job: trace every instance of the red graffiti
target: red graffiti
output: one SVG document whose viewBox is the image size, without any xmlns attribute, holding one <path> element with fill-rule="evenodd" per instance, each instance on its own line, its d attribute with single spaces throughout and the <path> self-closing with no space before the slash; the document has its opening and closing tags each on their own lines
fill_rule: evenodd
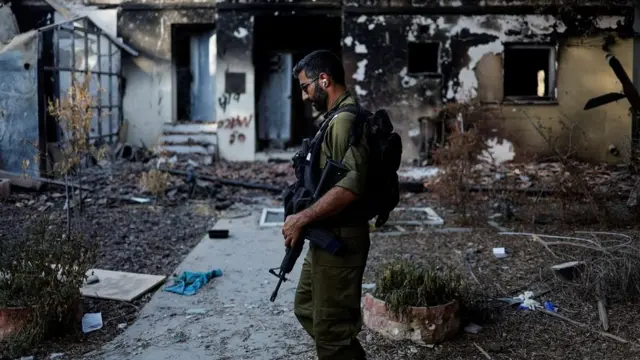
<svg viewBox="0 0 640 360">
<path fill-rule="evenodd" d="M 252 115 L 243 117 L 238 116 L 229 118 L 221 120 L 219 120 L 217 125 L 219 129 L 231 129 L 240 128 L 245 127 L 243 128 L 249 127 L 252 121 L 253 117 Z"/>
<path fill-rule="evenodd" d="M 246 137 L 244 133 L 239 133 L 238 131 L 234 131 L 229 137 L 229 144 L 231 145 L 235 143 L 237 137 L 238 142 L 240 143 L 244 143 L 246 139 Z"/>
</svg>

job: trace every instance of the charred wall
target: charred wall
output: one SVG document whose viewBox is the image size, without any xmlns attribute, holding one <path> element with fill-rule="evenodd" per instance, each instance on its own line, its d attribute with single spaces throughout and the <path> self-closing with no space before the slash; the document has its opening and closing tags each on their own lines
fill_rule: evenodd
<svg viewBox="0 0 640 360">
<path fill-rule="evenodd" d="M 256 144 L 255 103 L 255 73 L 253 57 L 254 16 L 245 12 L 229 11 L 220 11 L 217 24 L 217 65 L 216 87 L 218 95 L 216 110 L 216 117 L 218 121 L 218 144 L 221 157 L 233 161 L 251 161 L 255 159 Z"/>
<path fill-rule="evenodd" d="M 349 85 L 368 107 L 387 108 L 404 140 L 405 148 L 404 161 L 412 161 L 419 155 L 418 143 L 411 141 L 420 130 L 419 119 L 433 117 L 448 103 L 480 102 L 493 104 L 500 113 L 508 105 L 512 113 L 507 118 L 503 117 L 505 132 L 501 136 L 512 142 L 517 155 L 534 148 L 534 152 L 545 152 L 539 138 L 526 118 L 535 118 L 552 127 L 559 138 L 565 136 L 559 124 L 564 109 L 571 108 L 573 116 L 585 118 L 584 123 L 596 122 L 597 113 L 576 113 L 574 103 L 579 102 L 582 107 L 588 99 L 585 84 L 581 84 L 576 76 L 584 69 L 602 68 L 599 74 L 612 83 L 618 81 L 604 60 L 604 53 L 601 49 L 605 35 L 613 35 L 623 48 L 633 20 L 628 16 L 612 16 L 575 19 L 548 15 L 382 15 L 348 12 L 344 19 L 343 54 Z M 507 96 L 514 78 L 506 79 L 505 50 L 517 45 L 539 44 L 547 46 L 554 59 L 549 62 L 547 89 L 544 97 L 534 100 Z M 589 134 L 590 146 L 599 149 L 584 156 L 597 161 L 609 160 L 606 149 L 620 131 L 605 133 L 592 126 L 593 133 Z M 582 46 L 580 40 L 589 38 L 591 55 L 576 61 L 575 48 Z M 572 47 L 571 65 L 562 62 L 569 43 Z M 627 119 L 616 115 L 613 120 L 623 124 L 618 129 L 625 128 Z M 586 86 L 597 97 L 600 80 L 597 84 Z M 633 55 L 621 53 L 623 64 Z M 437 66 L 432 65 L 435 56 Z"/>
<path fill-rule="evenodd" d="M 130 142 L 139 145 L 141 140 L 146 144 L 156 144 L 162 134 L 163 123 L 171 123 L 175 117 L 176 108 L 175 104 L 176 100 L 172 62 L 172 26 L 178 24 L 214 24 L 216 20 L 215 8 L 209 7 L 183 9 L 139 7 L 134 4 L 130 6 L 123 5 L 118 14 L 118 35 L 140 53 L 136 58 L 123 57 L 123 74 L 126 80 L 123 102 L 124 118 L 128 125 L 128 137 Z"/>
</svg>

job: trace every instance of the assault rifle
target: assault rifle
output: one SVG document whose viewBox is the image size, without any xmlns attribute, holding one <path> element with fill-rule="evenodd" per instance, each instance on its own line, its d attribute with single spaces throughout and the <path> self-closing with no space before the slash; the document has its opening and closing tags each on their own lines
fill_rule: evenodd
<svg viewBox="0 0 640 360">
<path fill-rule="evenodd" d="M 307 239 L 314 245 L 326 250 L 333 255 L 342 247 L 336 236 L 326 229 L 311 225 L 304 228 L 302 232 L 301 237 L 293 246 L 286 249 L 285 255 L 279 268 L 269 269 L 269 272 L 279 279 L 275 289 L 271 296 L 270 301 L 274 302 L 276 298 L 282 282 L 287 281 L 285 275 L 291 272 L 302 251 L 304 244 L 304 240 Z M 297 199 L 294 200 L 293 209 L 294 214 L 310 206 L 319 199 L 324 192 L 333 186 L 345 176 L 348 170 L 345 166 L 340 163 L 327 159 L 327 163 L 323 171 L 319 182 L 312 196 L 307 198 Z"/>
</svg>

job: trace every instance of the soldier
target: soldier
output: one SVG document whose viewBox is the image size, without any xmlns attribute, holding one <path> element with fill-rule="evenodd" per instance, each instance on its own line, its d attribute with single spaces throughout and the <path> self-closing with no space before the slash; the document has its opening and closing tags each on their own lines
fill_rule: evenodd
<svg viewBox="0 0 640 360">
<path fill-rule="evenodd" d="M 303 228 L 310 224 L 323 224 L 336 235 L 345 250 L 338 255 L 332 255 L 325 250 L 311 245 L 304 262 L 294 301 L 294 313 L 303 327 L 315 341 L 318 360 L 355 359 L 366 359 L 366 354 L 356 337 L 361 330 L 362 324 L 360 303 L 362 280 L 370 245 L 368 220 L 358 209 L 365 194 L 369 150 L 365 134 L 357 144 L 351 145 L 349 141 L 351 127 L 356 118 L 355 114 L 349 111 L 339 112 L 343 107 L 356 105 L 356 99 L 346 90 L 344 70 L 340 59 L 330 52 L 321 50 L 313 52 L 300 61 L 293 69 L 293 75 L 299 80 L 303 99 L 311 101 L 317 111 L 325 112 L 324 121 L 329 123 L 321 147 L 320 154 L 310 154 L 309 158 L 318 155 L 320 168 L 324 168 L 328 159 L 340 162 L 349 170 L 346 176 L 328 191 L 310 207 L 286 218 L 282 232 L 285 239 L 285 246 L 289 247 L 297 241 L 305 241 L 300 236 Z"/>
</svg>

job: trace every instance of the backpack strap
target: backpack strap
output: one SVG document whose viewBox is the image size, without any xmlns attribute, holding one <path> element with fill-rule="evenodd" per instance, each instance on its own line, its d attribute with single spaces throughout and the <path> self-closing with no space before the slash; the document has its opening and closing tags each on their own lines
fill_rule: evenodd
<svg viewBox="0 0 640 360">
<path fill-rule="evenodd" d="M 349 104 L 335 110 L 331 115 L 332 120 L 337 114 L 344 112 L 348 112 L 355 115 L 355 120 L 352 124 L 350 128 L 349 139 L 349 146 L 353 146 L 359 142 L 362 136 L 364 120 L 365 120 L 365 112 L 359 104 Z"/>
</svg>

